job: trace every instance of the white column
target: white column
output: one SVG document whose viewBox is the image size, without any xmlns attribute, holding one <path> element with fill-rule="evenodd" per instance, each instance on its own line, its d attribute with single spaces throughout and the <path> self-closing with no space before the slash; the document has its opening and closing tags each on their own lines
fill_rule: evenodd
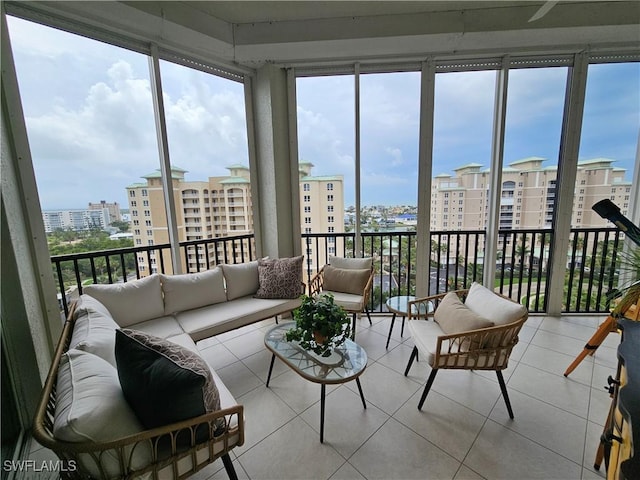
<svg viewBox="0 0 640 480">
<path fill-rule="evenodd" d="M 494 104 L 492 150 L 488 211 L 488 218 L 485 241 L 485 250 L 483 272 L 483 282 L 486 287 L 493 289 L 497 256 L 498 236 L 500 213 L 500 207 L 502 183 L 502 173 L 504 149 L 504 137 L 506 117 L 508 83 L 509 65 L 509 58 L 505 56 L 501 69 L 496 72 L 496 84 Z"/>
<path fill-rule="evenodd" d="M 422 63 L 421 76 L 419 148 L 418 179 L 416 250 L 416 297 L 428 296 L 428 284 L 430 272 L 430 226 L 432 175 L 434 121 L 435 75 L 435 63 L 432 58 Z"/>
<path fill-rule="evenodd" d="M 251 82 L 251 95 L 253 118 L 252 128 L 255 144 L 254 161 L 251 167 L 253 194 L 258 192 L 258 196 L 254 196 L 254 210 L 259 211 L 259 233 L 256 231 L 256 241 L 260 240 L 259 255 L 268 255 L 275 258 L 295 255 L 300 252 L 299 200 L 298 185 L 298 165 L 296 153 L 291 153 L 289 120 L 296 114 L 290 112 L 286 70 L 272 65 L 265 65 L 257 70 L 257 76 Z"/>
<path fill-rule="evenodd" d="M 560 316 L 564 299 L 564 285 L 571 228 L 571 221 L 577 171 L 577 166 L 586 87 L 588 60 L 586 54 L 577 54 L 574 59 L 574 65 L 570 68 L 565 99 L 559 158 L 557 185 L 556 207 L 554 213 L 554 229 L 549 280 L 547 287 L 547 313 Z"/>
</svg>

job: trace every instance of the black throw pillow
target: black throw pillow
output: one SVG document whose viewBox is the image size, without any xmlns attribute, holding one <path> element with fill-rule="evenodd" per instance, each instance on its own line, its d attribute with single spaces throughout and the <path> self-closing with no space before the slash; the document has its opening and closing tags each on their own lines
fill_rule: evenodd
<svg viewBox="0 0 640 480">
<path fill-rule="evenodd" d="M 118 329 L 116 333 L 115 354 L 119 379 L 125 397 L 143 425 L 149 429 L 196 417 L 220 409 L 219 393 L 208 365 L 198 354 L 184 347 L 161 338 L 130 329 Z"/>
</svg>

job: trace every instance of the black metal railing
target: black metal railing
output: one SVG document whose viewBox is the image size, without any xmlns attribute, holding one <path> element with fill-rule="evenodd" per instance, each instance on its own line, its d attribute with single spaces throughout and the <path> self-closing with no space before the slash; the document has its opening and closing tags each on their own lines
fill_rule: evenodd
<svg viewBox="0 0 640 480">
<path fill-rule="evenodd" d="M 55 278 L 57 282 L 60 308 L 68 315 L 69 298 L 73 293 L 82 294 L 83 285 L 90 283 L 117 283 L 140 278 L 152 273 L 166 273 L 171 271 L 171 253 L 169 243 L 159 245 L 132 247 L 52 256 L 51 260 Z M 253 260 L 255 256 L 254 234 L 246 234 L 238 236 L 180 242 L 181 259 L 183 271 L 188 273 L 206 270 L 220 263 L 241 263 Z"/>
<path fill-rule="evenodd" d="M 622 234 L 616 229 L 572 229 L 570 240 L 566 273 L 563 311 L 569 313 L 603 313 L 609 310 L 608 294 L 615 290 L 618 280 L 619 258 L 618 252 L 622 244 Z M 531 313 L 546 312 L 551 246 L 554 232 L 546 230 L 500 230 L 494 288 L 501 293 L 525 304 Z M 125 282 L 154 272 L 167 273 L 171 264 L 171 252 L 168 244 L 54 256 L 51 259 L 60 294 L 60 308 L 68 313 L 68 293 L 75 289 L 80 295 L 83 284 Z M 362 234 L 362 253 L 374 258 L 374 284 L 369 307 L 371 312 L 385 312 L 385 299 L 397 295 L 414 295 L 416 290 L 416 232 L 367 232 Z M 432 231 L 430 245 L 430 267 L 426 292 L 433 294 L 469 287 L 473 281 L 481 282 L 483 277 L 485 242 L 485 231 Z M 197 272 L 224 263 L 241 263 L 256 259 L 254 235 L 248 235 L 182 242 L 180 247 L 183 272 Z M 302 234 L 303 253 L 306 259 L 305 274 L 307 284 L 320 267 L 326 263 L 330 255 L 349 257 L 357 256 L 352 233 L 317 233 Z"/>
</svg>

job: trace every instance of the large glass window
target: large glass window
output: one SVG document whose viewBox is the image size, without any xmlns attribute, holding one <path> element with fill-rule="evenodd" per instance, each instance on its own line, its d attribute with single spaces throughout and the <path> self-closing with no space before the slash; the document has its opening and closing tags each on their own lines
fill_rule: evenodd
<svg viewBox="0 0 640 480">
<path fill-rule="evenodd" d="M 620 286 L 624 286 L 630 279 L 625 277 L 626 263 L 630 258 L 623 248 L 623 239 L 619 237 L 619 231 L 604 231 L 615 226 L 611 222 L 600 217 L 592 208 L 594 204 L 602 200 L 609 200 L 619 207 L 623 215 L 627 216 L 631 213 L 632 190 L 636 194 L 634 201 L 638 202 L 638 185 L 633 184 L 640 119 L 640 63 L 608 63 L 589 65 L 588 69 L 582 131 L 572 217 L 573 227 L 567 273 L 567 291 L 565 308 L 569 311 L 607 310 L 607 293 Z"/>
<path fill-rule="evenodd" d="M 7 18 L 42 212 L 51 255 L 112 249 L 134 245 L 132 229 L 142 227 L 145 220 L 142 193 L 132 197 L 127 187 L 141 184 L 141 176 L 158 171 L 159 165 L 147 57 L 124 49 L 12 17 Z M 134 254 L 108 256 L 77 262 L 81 282 L 112 282 L 150 273 L 149 251 L 143 255 L 145 262 L 136 261 Z M 77 285 L 73 262 L 64 262 L 59 273 L 54 267 L 55 278 L 64 280 L 65 288 Z M 151 192 L 155 187 L 149 186 L 146 191 Z"/>
<path fill-rule="evenodd" d="M 176 219 L 180 241 L 196 241 L 226 237 L 233 237 L 253 233 L 253 220 L 247 142 L 246 122 L 243 84 L 162 60 L 160 64 L 170 158 L 173 170 L 173 191 L 176 208 Z M 231 259 L 220 241 L 207 245 L 203 242 L 188 246 L 183 252 L 183 270 L 188 271 L 200 271 L 222 262 L 243 261 L 243 256 L 252 248 L 250 239 L 243 239 L 235 250 L 239 258 Z M 154 219 L 154 230 L 159 226 Z M 158 221 L 165 220 L 162 213 Z"/>
<path fill-rule="evenodd" d="M 436 75 L 435 86 L 434 126 L 431 204 L 431 254 L 432 264 L 429 283 L 429 293 L 443 292 L 450 288 L 461 287 L 482 278 L 482 266 L 484 262 L 484 235 L 479 234 L 485 230 L 488 213 L 488 193 L 490 177 L 492 134 L 496 75 L 494 71 L 440 73 Z"/>
<path fill-rule="evenodd" d="M 382 303 L 391 295 L 415 293 L 415 233 L 417 223 L 418 157 L 420 110 L 420 72 L 401 72 L 395 73 L 365 74 L 360 76 L 361 148 L 360 176 L 362 239 L 364 256 L 374 256 L 376 272 L 373 284 L 373 297 L 375 303 Z"/>
<path fill-rule="evenodd" d="M 345 256 L 346 246 L 343 232 L 353 231 L 355 218 L 355 95 L 354 76 L 318 77 L 298 78 L 296 83 L 297 103 L 299 163 L 301 206 L 309 208 L 312 215 L 301 213 L 300 218 L 305 220 L 300 231 L 316 234 L 336 233 L 335 242 L 330 247 L 337 256 Z M 303 235 L 303 251 L 308 252 L 307 265 L 309 273 L 326 264 L 329 253 L 328 243 L 324 240 Z M 326 213 L 329 209 L 333 210 L 332 223 Z"/>
</svg>

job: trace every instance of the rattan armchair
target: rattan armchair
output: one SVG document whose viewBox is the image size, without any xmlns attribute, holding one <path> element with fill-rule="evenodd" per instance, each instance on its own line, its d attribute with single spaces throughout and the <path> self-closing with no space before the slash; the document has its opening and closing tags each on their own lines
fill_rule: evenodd
<svg viewBox="0 0 640 480">
<path fill-rule="evenodd" d="M 352 314 L 352 338 L 355 338 L 357 316 L 362 313 L 366 313 L 370 326 L 372 323 L 368 307 L 373 281 L 373 258 L 347 258 L 330 256 L 328 265 L 323 266 L 312 278 L 309 284 L 309 292 L 311 296 L 322 294 L 331 294 L 334 298 L 335 303 L 343 307 L 347 312 Z M 331 267 L 340 270 L 343 274 L 347 271 L 351 270 L 354 276 L 351 282 L 348 277 L 343 276 L 340 282 L 327 282 L 326 276 Z M 331 278 L 335 278 L 332 273 Z"/>
<path fill-rule="evenodd" d="M 487 298 L 479 304 L 480 310 L 484 308 L 485 312 L 474 312 L 490 320 L 494 320 L 491 313 L 502 307 L 512 311 L 511 318 L 506 316 L 495 322 L 495 326 L 447 334 L 434 319 L 440 305 L 447 293 L 430 296 L 410 302 L 408 328 L 415 343 L 405 371 L 405 377 L 419 354 L 428 361 L 431 371 L 418 405 L 421 410 L 438 371 L 442 369 L 477 370 L 491 370 L 495 371 L 510 418 L 514 417 L 503 376 L 501 371 L 507 368 L 510 355 L 518 340 L 518 334 L 528 316 L 526 308 L 501 295 L 480 287 Z M 463 301 L 468 294 L 469 289 L 453 292 Z M 426 314 L 417 315 L 413 312 L 431 312 Z M 431 311 L 427 307 L 430 302 L 433 307 Z M 495 298 L 488 298 L 494 294 Z"/>
</svg>

